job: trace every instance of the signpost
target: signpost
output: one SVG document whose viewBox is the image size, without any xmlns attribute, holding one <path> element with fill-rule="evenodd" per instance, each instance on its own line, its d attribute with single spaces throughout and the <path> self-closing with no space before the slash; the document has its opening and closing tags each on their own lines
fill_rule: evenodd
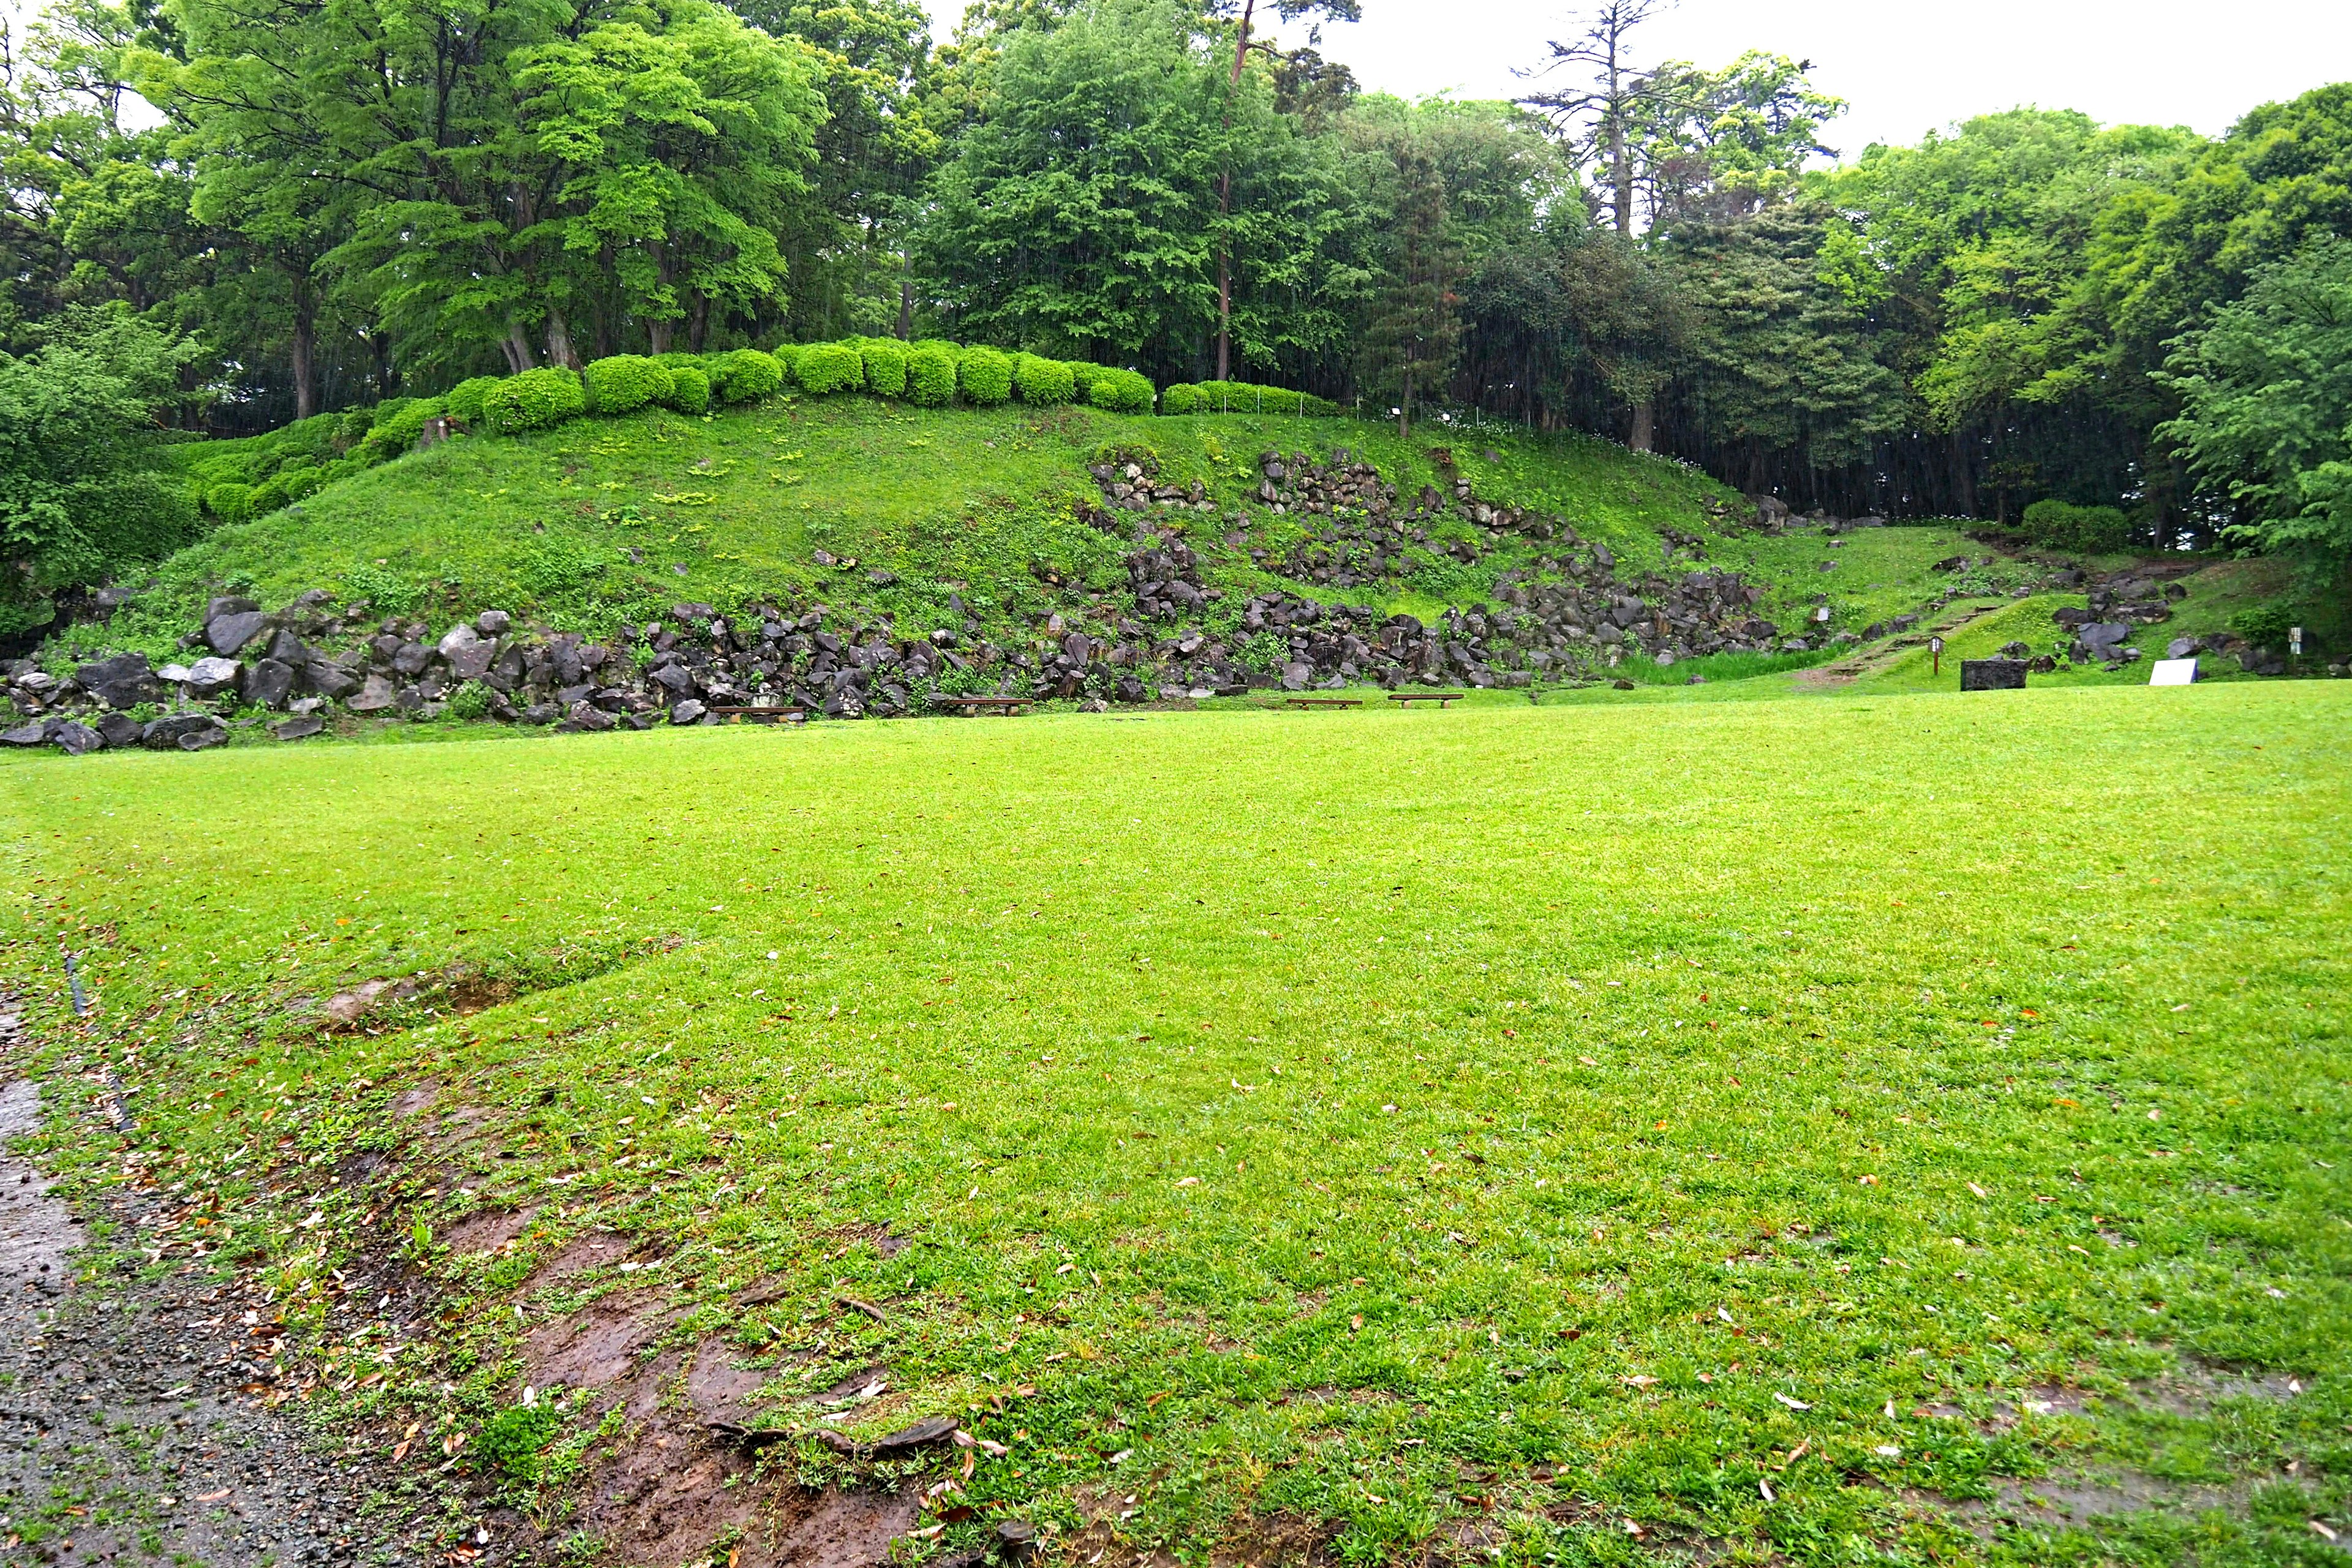
<svg viewBox="0 0 2352 1568">
<path fill-rule="evenodd" d="M 2300 658 L 2304 652 L 2304 628 L 2300 626 L 2294 626 L 2290 627 L 2290 652 L 2295 658 Z"/>
<path fill-rule="evenodd" d="M 1932 674 L 1940 676 L 1940 655 L 1944 648 L 1944 639 L 1939 636 L 1930 637 L 1929 643 L 1933 663 Z"/>
</svg>

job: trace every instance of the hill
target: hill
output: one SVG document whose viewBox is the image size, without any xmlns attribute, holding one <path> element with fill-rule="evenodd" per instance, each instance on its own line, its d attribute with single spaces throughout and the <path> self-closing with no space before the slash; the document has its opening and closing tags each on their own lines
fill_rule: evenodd
<svg viewBox="0 0 2352 1568">
<path fill-rule="evenodd" d="M 215 531 L 16 671 L 23 717 L 51 726 L 70 710 L 89 722 L 66 743 L 127 743 L 175 697 L 253 723 L 294 708 L 289 737 L 386 718 L 457 723 L 488 719 L 589 728 L 695 721 L 715 706 L 785 704 L 841 717 L 919 712 L 936 694 L 996 693 L 1074 702 L 1213 701 L 1256 691 L 1404 683 L 1535 691 L 1752 678 L 1925 640 L 1919 617 L 1951 612 L 1955 629 L 2022 595 L 2081 583 L 2068 558 L 2003 552 L 1948 526 L 1884 527 L 1772 520 L 1691 468 L 1582 436 L 1489 426 L 1406 442 L 1385 424 L 1234 415 L 1152 418 L 1079 406 L 919 409 L 866 398 L 791 398 L 695 416 L 656 408 L 507 437 L 457 437 L 332 480 L 288 507 Z M 201 746 L 233 731 L 184 711 L 148 738 Z M 1994 644 L 2052 651 L 2053 600 Z M 2127 668 L 2076 659 L 2058 679 L 2145 679 Z M 133 717 L 71 709 L 75 682 Z M 2231 640 L 2218 619 L 2198 629 L 2214 647 Z M 1822 682 L 1885 674 L 1883 659 Z"/>
</svg>

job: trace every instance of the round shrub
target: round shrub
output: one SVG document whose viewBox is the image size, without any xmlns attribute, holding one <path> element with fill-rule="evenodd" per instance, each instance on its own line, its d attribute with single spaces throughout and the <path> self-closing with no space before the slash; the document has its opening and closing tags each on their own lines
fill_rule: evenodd
<svg viewBox="0 0 2352 1568">
<path fill-rule="evenodd" d="M 841 343 L 824 343 L 806 346 L 802 350 L 796 369 L 798 382 L 810 394 L 820 396 L 863 387 L 865 374 L 863 360 L 856 348 Z"/>
<path fill-rule="evenodd" d="M 1154 404 L 1154 388 L 1150 380 L 1136 371 L 1121 370 L 1104 370 L 1089 386 L 1089 400 L 1096 406 L 1113 412 L 1130 414 L 1150 414 Z"/>
<path fill-rule="evenodd" d="M 1163 389 L 1160 395 L 1160 412 L 1167 416 L 1189 415 L 1197 412 L 1202 405 L 1201 389 L 1190 384 L 1177 384 Z"/>
<path fill-rule="evenodd" d="M 356 454 L 363 460 L 372 463 L 387 461 L 413 449 L 426 422 L 445 411 L 445 398 L 396 399 L 397 407 L 393 403 L 385 405 L 369 436 Z"/>
<path fill-rule="evenodd" d="M 2131 548 L 2131 526 L 2125 513 L 2116 508 L 2103 506 L 2077 506 L 2052 498 L 2032 502 L 2024 509 L 2021 522 L 2029 538 L 2038 542 L 2084 552 L 2116 552 Z"/>
<path fill-rule="evenodd" d="M 786 369 L 777 357 L 758 350 L 746 348 L 731 352 L 718 362 L 718 374 L 713 379 L 713 385 L 722 402 L 730 405 L 755 403 L 778 393 L 785 384 Z"/>
<path fill-rule="evenodd" d="M 784 385 L 798 385 L 799 366 L 803 349 L 802 345 L 782 344 L 772 351 L 772 356 L 782 370 Z"/>
<path fill-rule="evenodd" d="M 289 501 L 300 500 L 320 489 L 327 481 L 327 472 L 316 465 L 306 465 L 283 469 L 271 482 L 281 488 Z"/>
<path fill-rule="evenodd" d="M 1024 404 L 1039 405 L 1067 403 L 1073 400 L 1075 379 L 1068 364 L 1024 353 L 1015 356 L 1013 363 L 1013 382 L 1015 394 Z"/>
<path fill-rule="evenodd" d="M 205 508 L 224 523 L 238 523 L 249 520 L 252 515 L 253 486 L 232 481 L 214 485 L 205 493 Z"/>
<path fill-rule="evenodd" d="M 691 366 L 680 366 L 671 370 L 672 384 L 670 395 L 665 401 L 667 406 L 678 412 L 692 415 L 701 414 L 709 407 L 711 400 L 711 385 L 709 378 L 701 369 Z"/>
<path fill-rule="evenodd" d="M 667 401 L 672 390 L 673 374 L 651 358 L 635 355 L 614 355 L 594 362 L 586 367 L 584 379 L 589 408 L 601 415 L 619 415 Z"/>
<path fill-rule="evenodd" d="M 552 426 L 585 412 L 586 399 L 581 378 L 568 368 L 544 367 L 527 371 L 503 380 L 483 397 L 483 418 L 488 427 L 496 434 L 511 435 Z"/>
<path fill-rule="evenodd" d="M 1072 377 L 1071 401 L 1083 404 L 1090 402 L 1090 389 L 1093 382 L 1106 373 L 1105 368 L 1089 362 L 1066 362 Z"/>
<path fill-rule="evenodd" d="M 978 406 L 994 406 L 1006 402 L 1012 390 L 1012 360 L 995 349 L 982 346 L 966 349 L 958 364 L 959 387 L 966 400 Z"/>
<path fill-rule="evenodd" d="M 888 340 L 868 340 L 860 345 L 866 388 L 877 395 L 896 398 L 905 395 L 908 373 L 908 356 L 903 345 Z"/>
<path fill-rule="evenodd" d="M 953 353 L 941 345 L 918 345 L 908 356 L 906 395 L 910 402 L 922 406 L 943 406 L 954 401 L 957 366 Z"/>
<path fill-rule="evenodd" d="M 704 355 L 678 351 L 672 351 L 652 356 L 656 362 L 674 374 L 678 370 L 689 368 L 703 372 L 707 376 L 711 374 L 712 367 Z"/>
<path fill-rule="evenodd" d="M 288 490 L 284 478 L 281 474 L 265 480 L 252 489 L 247 502 L 248 515 L 258 517 L 283 508 L 292 499 Z"/>
<path fill-rule="evenodd" d="M 490 390 L 500 384 L 501 377 L 483 376 L 461 381 L 444 396 L 444 410 L 469 428 L 481 429 L 484 420 L 483 401 Z"/>
</svg>

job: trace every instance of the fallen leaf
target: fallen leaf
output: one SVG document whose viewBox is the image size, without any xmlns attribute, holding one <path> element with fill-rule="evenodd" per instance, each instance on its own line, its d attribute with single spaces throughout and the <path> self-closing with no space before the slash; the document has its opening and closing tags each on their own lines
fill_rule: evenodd
<svg viewBox="0 0 2352 1568">
<path fill-rule="evenodd" d="M 1776 1401 L 1795 1411 L 1807 1411 L 1812 1408 L 1810 1405 L 1788 1395 L 1776 1392 L 1773 1395 Z"/>
<path fill-rule="evenodd" d="M 1980 1199 L 1990 1198 L 1990 1193 L 1977 1183 L 1970 1181 L 1966 1184 L 1969 1190 Z"/>
</svg>

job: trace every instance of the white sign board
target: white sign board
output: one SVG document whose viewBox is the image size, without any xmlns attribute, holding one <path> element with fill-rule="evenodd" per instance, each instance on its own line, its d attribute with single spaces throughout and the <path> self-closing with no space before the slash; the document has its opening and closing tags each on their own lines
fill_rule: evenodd
<svg viewBox="0 0 2352 1568">
<path fill-rule="evenodd" d="M 2151 667 L 2150 686 L 2184 686 L 2193 684 L 2198 679 L 2198 661 L 2194 657 L 2186 658 L 2156 660 Z"/>
</svg>

